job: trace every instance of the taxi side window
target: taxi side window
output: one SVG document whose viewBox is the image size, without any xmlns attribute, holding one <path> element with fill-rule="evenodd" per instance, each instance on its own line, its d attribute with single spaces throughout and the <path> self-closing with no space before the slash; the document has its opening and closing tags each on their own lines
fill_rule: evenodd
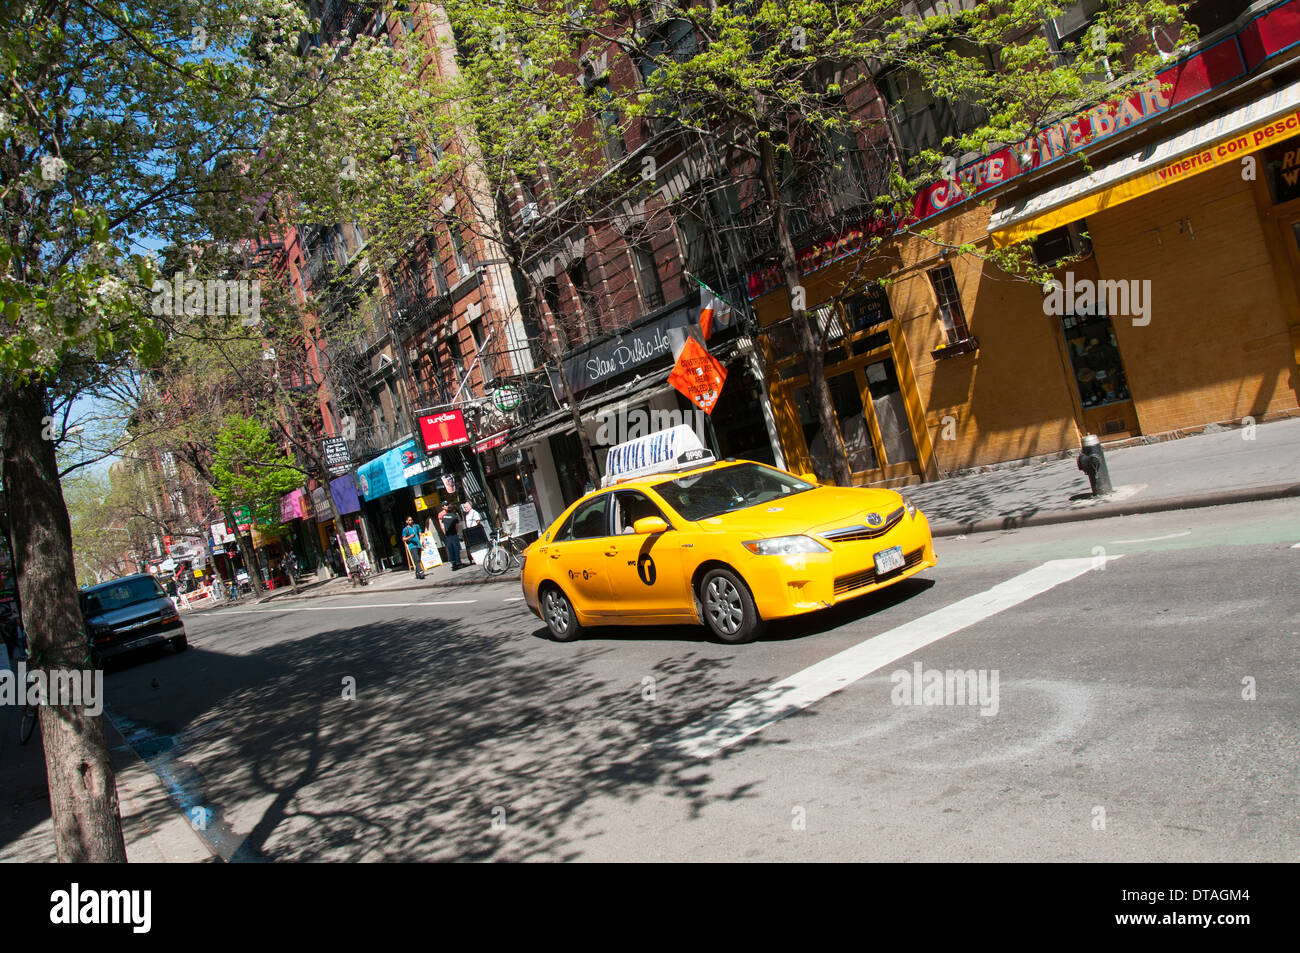
<svg viewBox="0 0 1300 953">
<path fill-rule="evenodd" d="M 574 512 L 561 532 L 556 537 L 557 542 L 570 540 L 596 538 L 608 535 L 606 520 L 606 512 L 609 495 L 604 494 L 580 505 Z"/>
<path fill-rule="evenodd" d="M 615 493 L 614 498 L 613 526 L 615 535 L 634 533 L 634 525 L 637 520 L 648 517 L 658 517 L 667 520 L 660 508 L 641 492 L 628 490 Z"/>
</svg>

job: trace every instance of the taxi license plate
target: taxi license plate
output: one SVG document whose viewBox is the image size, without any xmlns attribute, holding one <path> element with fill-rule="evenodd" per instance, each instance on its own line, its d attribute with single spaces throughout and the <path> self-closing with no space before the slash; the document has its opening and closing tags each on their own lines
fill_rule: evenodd
<svg viewBox="0 0 1300 953">
<path fill-rule="evenodd" d="M 876 575 L 879 576 L 904 568 L 905 560 L 901 546 L 897 546 L 875 554 L 874 558 Z"/>
</svg>

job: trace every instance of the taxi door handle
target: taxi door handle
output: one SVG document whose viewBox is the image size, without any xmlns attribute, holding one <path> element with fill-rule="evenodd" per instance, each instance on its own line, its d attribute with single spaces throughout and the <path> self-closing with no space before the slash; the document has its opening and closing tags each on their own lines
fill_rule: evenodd
<svg viewBox="0 0 1300 953">
<path fill-rule="evenodd" d="M 607 550 L 604 554 L 608 557 L 613 557 L 618 555 L 618 549 L 613 549 L 611 550 Z"/>
<path fill-rule="evenodd" d="M 551 559 L 559 559 L 561 554 L 557 553 L 553 553 L 549 555 Z"/>
</svg>

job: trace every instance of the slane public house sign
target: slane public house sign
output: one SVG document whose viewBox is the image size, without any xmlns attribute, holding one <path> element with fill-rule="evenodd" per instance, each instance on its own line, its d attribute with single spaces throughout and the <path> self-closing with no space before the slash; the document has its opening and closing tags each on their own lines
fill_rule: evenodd
<svg viewBox="0 0 1300 953">
<path fill-rule="evenodd" d="M 688 326 L 699 312 L 698 296 L 692 296 L 688 303 L 673 309 L 640 326 L 575 351 L 563 358 L 565 371 L 573 391 L 579 393 L 598 384 L 639 368 L 660 364 L 666 366 L 672 363 L 672 352 L 668 333 L 671 329 Z"/>
</svg>

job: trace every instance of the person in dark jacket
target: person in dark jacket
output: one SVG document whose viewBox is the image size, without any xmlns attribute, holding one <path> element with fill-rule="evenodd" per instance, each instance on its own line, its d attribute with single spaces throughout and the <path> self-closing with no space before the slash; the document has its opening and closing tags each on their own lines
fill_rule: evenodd
<svg viewBox="0 0 1300 953">
<path fill-rule="evenodd" d="M 457 570 L 463 567 L 460 554 L 460 541 L 459 537 L 460 521 L 459 515 L 454 507 L 444 502 L 438 513 L 439 523 L 445 538 L 452 570 Z"/>
</svg>

